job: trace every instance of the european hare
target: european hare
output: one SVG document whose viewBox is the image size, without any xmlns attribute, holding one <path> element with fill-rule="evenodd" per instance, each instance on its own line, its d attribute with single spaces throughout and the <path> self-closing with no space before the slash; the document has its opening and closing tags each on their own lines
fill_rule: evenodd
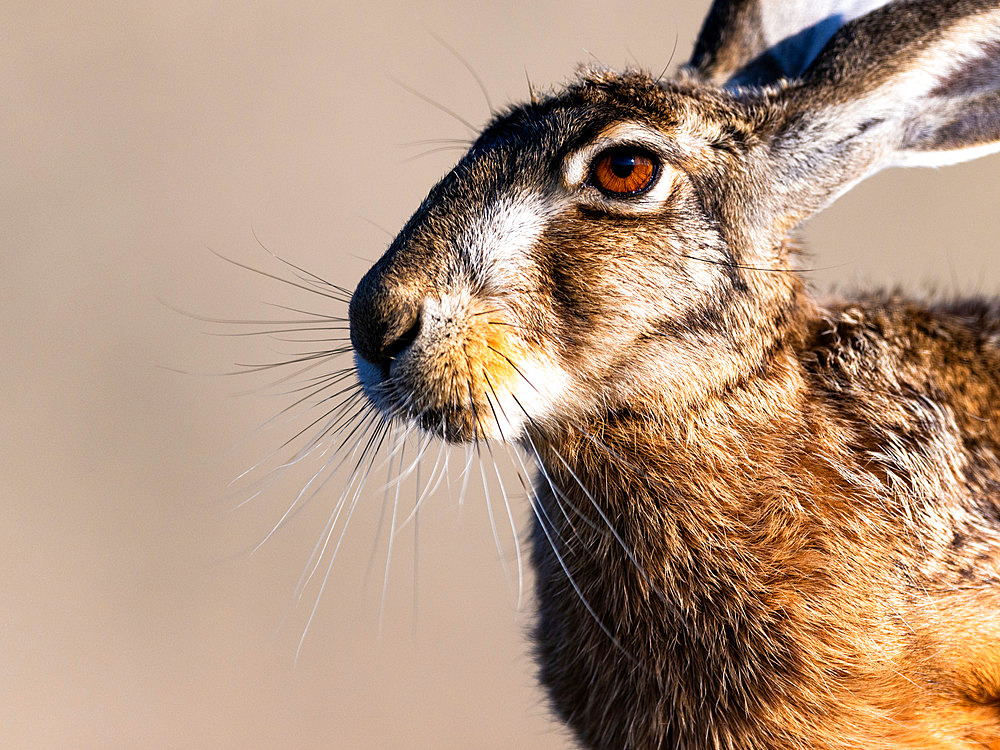
<svg viewBox="0 0 1000 750">
<path fill-rule="evenodd" d="M 431 193 L 357 288 L 350 303 L 351 338 L 364 391 L 381 412 L 455 442 L 501 439 L 518 443 L 537 464 L 533 549 L 539 616 L 535 634 L 540 673 L 555 709 L 587 748 L 1000 748 L 1000 305 L 995 301 L 920 302 L 882 294 L 844 301 L 814 300 L 790 265 L 788 232 L 854 184 L 888 165 L 946 165 L 1000 148 L 1000 1 L 798 2 L 716 0 L 688 65 L 672 80 L 601 70 L 496 117 Z"/>
</svg>

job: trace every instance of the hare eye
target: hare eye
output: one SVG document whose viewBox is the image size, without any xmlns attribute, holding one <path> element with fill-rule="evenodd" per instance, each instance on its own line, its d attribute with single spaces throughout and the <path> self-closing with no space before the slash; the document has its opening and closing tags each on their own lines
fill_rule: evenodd
<svg viewBox="0 0 1000 750">
<path fill-rule="evenodd" d="M 648 189 L 656 179 L 659 169 L 659 162 L 651 153 L 632 147 L 616 147 L 605 151 L 598 155 L 592 164 L 591 181 L 601 191 L 614 197 L 622 197 L 638 194 Z"/>
</svg>

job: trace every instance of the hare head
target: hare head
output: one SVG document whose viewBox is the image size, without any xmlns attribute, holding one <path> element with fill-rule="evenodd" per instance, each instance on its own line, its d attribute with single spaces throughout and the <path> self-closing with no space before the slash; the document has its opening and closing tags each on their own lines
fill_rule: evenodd
<svg viewBox="0 0 1000 750">
<path fill-rule="evenodd" d="M 516 439 L 529 423 L 543 432 L 601 410 L 652 404 L 676 413 L 754 371 L 776 341 L 785 336 L 801 287 L 789 270 L 787 232 L 864 177 L 893 164 L 937 164 L 966 159 L 997 148 L 1000 120 L 996 107 L 1000 17 L 991 3 L 923 3 L 889 6 L 853 22 L 830 42 L 799 77 L 759 83 L 764 47 L 730 51 L 732 30 L 705 26 L 694 62 L 674 80 L 660 81 L 640 72 L 589 71 L 566 89 L 495 117 L 455 168 L 432 191 L 383 256 L 358 285 L 350 306 L 351 330 L 359 374 L 372 401 L 388 414 L 410 420 L 453 441 L 485 437 Z M 735 8 L 756 3 L 716 3 L 717 23 Z"/>
<path fill-rule="evenodd" d="M 1000 149 L 1000 7 L 995 0 L 919 0 L 794 3 L 716 0 L 688 65 L 667 81 L 639 72 L 584 71 L 574 84 L 495 116 L 454 169 L 439 182 L 357 288 L 350 303 L 351 341 L 366 397 L 385 414 L 456 443 L 492 439 L 519 442 L 536 458 L 534 551 L 540 615 L 536 638 L 542 677 L 556 709 L 587 747 L 808 747 L 812 748 L 981 747 L 1000 736 L 1000 589 L 1000 428 L 996 305 L 948 309 L 864 299 L 851 304 L 813 301 L 793 268 L 790 231 L 856 183 L 888 166 L 947 164 Z M 942 606 L 954 581 L 981 581 L 978 595 Z"/>
</svg>

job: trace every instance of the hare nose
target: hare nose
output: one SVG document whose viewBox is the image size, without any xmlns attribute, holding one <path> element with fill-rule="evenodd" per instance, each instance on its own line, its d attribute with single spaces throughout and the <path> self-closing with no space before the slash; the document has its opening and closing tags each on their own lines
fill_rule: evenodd
<svg viewBox="0 0 1000 750">
<path fill-rule="evenodd" d="M 384 377 L 388 377 L 392 361 L 405 352 L 418 337 L 421 327 L 421 305 L 416 301 L 389 294 L 371 294 L 360 286 L 351 299 L 349 312 L 351 339 L 355 351 L 364 359 L 382 370 Z"/>
</svg>

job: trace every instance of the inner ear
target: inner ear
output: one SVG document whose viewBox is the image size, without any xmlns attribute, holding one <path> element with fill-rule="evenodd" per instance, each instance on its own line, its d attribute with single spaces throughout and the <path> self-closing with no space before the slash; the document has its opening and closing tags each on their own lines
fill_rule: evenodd
<svg viewBox="0 0 1000 750">
<path fill-rule="evenodd" d="M 844 23 L 846 19 L 841 15 L 832 15 L 780 41 L 749 62 L 727 82 L 727 86 L 761 86 L 783 78 L 798 78 L 808 67 L 829 40 Z"/>
<path fill-rule="evenodd" d="M 966 102 L 953 118 L 943 117 L 933 127 L 920 129 L 905 143 L 909 153 L 902 154 L 894 163 L 900 166 L 940 166 L 980 157 L 1000 150 L 1000 94 L 993 93 Z"/>
</svg>

